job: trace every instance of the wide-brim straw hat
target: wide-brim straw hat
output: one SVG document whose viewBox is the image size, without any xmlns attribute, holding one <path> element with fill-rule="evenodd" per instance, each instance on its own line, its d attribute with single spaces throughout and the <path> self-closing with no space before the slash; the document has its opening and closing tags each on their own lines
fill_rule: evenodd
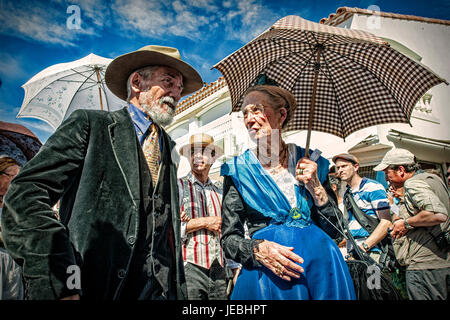
<svg viewBox="0 0 450 320">
<path fill-rule="evenodd" d="M 191 136 L 189 140 L 189 143 L 185 145 L 180 148 L 180 154 L 188 158 L 189 159 L 191 155 L 191 148 L 192 146 L 196 147 L 200 147 L 204 148 L 209 151 L 215 150 L 215 155 L 213 158 L 214 160 L 218 158 L 223 155 L 223 149 L 215 144 L 213 137 L 207 134 L 203 133 L 199 133 Z"/>
<path fill-rule="evenodd" d="M 154 45 L 148 45 L 137 50 L 120 56 L 114 59 L 108 66 L 105 73 L 105 81 L 107 86 L 115 95 L 124 100 L 127 100 L 127 82 L 130 75 L 137 70 L 148 66 L 157 65 L 170 67 L 180 72 L 183 77 L 183 86 L 182 97 L 194 92 L 201 88 L 203 84 L 202 78 L 194 68 L 182 60 L 179 52 L 176 48 Z"/>
</svg>

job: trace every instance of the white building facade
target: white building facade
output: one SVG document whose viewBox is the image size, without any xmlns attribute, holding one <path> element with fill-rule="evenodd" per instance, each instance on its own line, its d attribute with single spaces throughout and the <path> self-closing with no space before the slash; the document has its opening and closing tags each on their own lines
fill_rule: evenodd
<svg viewBox="0 0 450 320">
<path fill-rule="evenodd" d="M 441 84 L 428 91 L 418 102 L 410 120 L 411 124 L 389 124 L 375 126 L 360 130 L 343 139 L 329 134 L 313 131 L 311 137 L 311 149 L 320 149 L 324 157 L 330 159 L 337 153 L 348 152 L 358 157 L 361 163 L 360 175 L 375 178 L 376 173 L 371 169 L 381 161 L 386 152 L 395 147 L 408 149 L 415 154 L 424 169 L 434 169 L 443 176 L 450 164 L 450 86 Z M 386 39 L 396 49 L 427 66 L 441 77 L 450 82 L 450 67 L 448 55 L 450 51 L 450 21 L 395 14 L 356 8 L 339 8 L 336 13 L 320 21 L 320 23 L 346 28 L 364 30 Z M 252 146 L 243 122 L 242 112 L 231 112 L 231 101 L 225 81 L 221 76 L 217 81 L 205 86 L 182 102 L 177 110 L 174 123 L 165 129 L 177 143 L 177 149 L 186 144 L 191 134 L 202 132 L 210 134 L 224 150 L 224 156 L 215 163 L 211 170 L 211 176 L 215 179 L 219 179 L 219 171 L 221 163 L 231 157 L 239 154 Z M 306 131 L 284 132 L 285 141 L 304 146 L 306 141 Z M 182 157 L 177 175 L 183 176 L 190 170 L 188 160 Z"/>
</svg>

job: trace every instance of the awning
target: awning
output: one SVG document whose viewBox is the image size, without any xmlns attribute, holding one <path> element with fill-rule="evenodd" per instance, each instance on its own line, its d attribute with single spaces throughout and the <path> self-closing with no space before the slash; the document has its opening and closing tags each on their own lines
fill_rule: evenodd
<svg viewBox="0 0 450 320">
<path fill-rule="evenodd" d="M 405 148 L 412 152 L 419 160 L 436 163 L 450 163 L 450 141 L 446 140 L 440 140 L 428 138 L 406 133 L 392 129 L 388 132 L 387 139 L 390 141 L 398 148 Z"/>
<path fill-rule="evenodd" d="M 362 166 L 375 165 L 379 163 L 386 152 L 392 148 L 392 145 L 380 143 L 378 134 L 371 134 L 364 139 L 359 142 L 348 150 L 348 153 L 352 154 L 358 158 Z"/>
</svg>

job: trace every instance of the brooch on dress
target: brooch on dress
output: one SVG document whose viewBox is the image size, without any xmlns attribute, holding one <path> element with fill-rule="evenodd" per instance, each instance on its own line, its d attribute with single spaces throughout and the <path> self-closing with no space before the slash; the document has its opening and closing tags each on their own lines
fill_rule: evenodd
<svg viewBox="0 0 450 320">
<path fill-rule="evenodd" d="M 311 223 L 310 215 L 308 214 L 302 213 L 302 212 L 299 207 L 294 207 L 290 210 L 289 215 L 289 217 L 287 223 L 288 226 L 293 226 L 303 228 L 309 226 Z"/>
</svg>

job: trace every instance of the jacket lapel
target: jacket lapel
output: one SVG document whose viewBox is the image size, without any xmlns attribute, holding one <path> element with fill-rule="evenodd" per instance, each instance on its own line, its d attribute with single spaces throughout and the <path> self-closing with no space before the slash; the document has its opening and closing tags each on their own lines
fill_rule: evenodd
<svg viewBox="0 0 450 320">
<path fill-rule="evenodd" d="M 140 199 L 140 182 L 139 173 L 138 150 L 138 141 L 131 118 L 126 108 L 121 109 L 121 110 L 111 113 L 114 122 L 108 127 L 109 131 L 110 139 L 114 155 L 127 185 L 127 189 L 136 206 L 140 204 L 134 200 Z"/>
</svg>

